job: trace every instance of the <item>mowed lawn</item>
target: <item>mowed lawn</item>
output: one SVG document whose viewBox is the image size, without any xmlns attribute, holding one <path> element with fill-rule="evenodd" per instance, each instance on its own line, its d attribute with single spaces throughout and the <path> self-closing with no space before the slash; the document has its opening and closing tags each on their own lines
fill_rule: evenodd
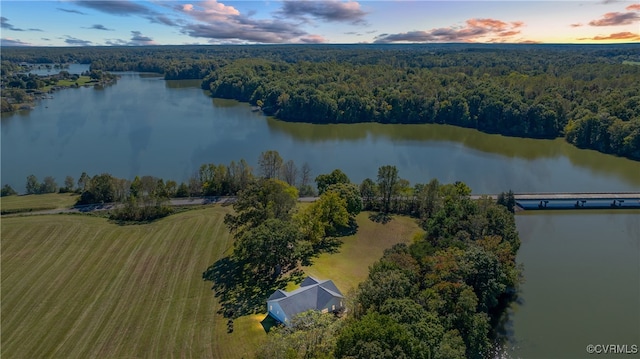
<svg viewBox="0 0 640 359">
<path fill-rule="evenodd" d="M 147 225 L 117 226 L 102 218 L 76 215 L 58 215 L 3 218 L 1 225 L 1 358 L 154 358 L 177 357 L 206 358 L 237 358 L 250 356 L 266 337 L 259 322 L 265 316 L 249 316 L 235 320 L 234 333 L 228 334 L 226 320 L 216 313 L 218 304 L 209 282 L 202 281 L 202 271 L 224 255 L 232 244 L 222 219 L 231 207 L 215 207 L 181 213 Z"/>
<path fill-rule="evenodd" d="M 12 196 L 0 197 L 0 207 L 2 211 L 14 211 L 43 210 L 63 208 L 70 208 L 76 203 L 79 197 L 77 194 L 65 194 L 52 193 L 48 194 Z"/>
<path fill-rule="evenodd" d="M 154 358 L 177 357 L 206 358 L 235 358 L 250 357 L 267 337 L 260 323 L 264 315 L 245 316 L 235 320 L 233 333 L 227 333 L 227 320 L 217 313 L 219 305 L 211 289 L 212 283 L 202 281 L 202 272 L 217 260 L 230 253 L 233 243 L 223 222 L 224 215 L 232 208 L 215 206 L 177 214 L 151 224 L 123 226 L 114 225 L 103 218 L 79 215 L 54 215 L 2 218 L 1 227 L 1 358 L 90 358 Z M 368 276 L 368 267 L 382 255 L 383 250 L 398 242 L 408 242 L 420 229 L 412 218 L 396 217 L 387 224 L 373 223 L 368 218 L 368 212 L 358 215 L 359 230 L 356 235 L 345 237 L 338 253 L 321 255 L 305 272 L 322 279 L 332 279 L 345 294 Z"/>
<path fill-rule="evenodd" d="M 313 259 L 313 266 L 303 268 L 305 273 L 322 279 L 332 279 L 337 286 L 345 294 L 367 278 L 370 266 L 382 256 L 384 250 L 398 243 L 410 243 L 414 236 L 419 233 L 424 233 L 413 218 L 401 216 L 393 216 L 390 222 L 383 224 L 371 221 L 368 217 L 371 212 L 362 212 L 356 217 L 359 227 L 357 233 L 351 236 L 340 238 L 344 241 L 337 253 L 325 254 Z"/>
</svg>

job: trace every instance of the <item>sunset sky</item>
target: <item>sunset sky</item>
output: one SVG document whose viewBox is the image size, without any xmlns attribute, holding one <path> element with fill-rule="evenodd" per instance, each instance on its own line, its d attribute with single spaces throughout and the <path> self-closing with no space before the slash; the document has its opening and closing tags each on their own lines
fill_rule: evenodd
<svg viewBox="0 0 640 359">
<path fill-rule="evenodd" d="M 61 0 L 57 1 L 1 0 L 1 46 L 85 46 L 217 44 L 294 43 L 438 43 L 442 42 L 513 43 L 601 43 L 640 42 L 640 2 L 619 0 L 521 1 L 343 1 L 339 0 L 317 1 L 218 1 L 214 0 L 192 1 Z"/>
</svg>

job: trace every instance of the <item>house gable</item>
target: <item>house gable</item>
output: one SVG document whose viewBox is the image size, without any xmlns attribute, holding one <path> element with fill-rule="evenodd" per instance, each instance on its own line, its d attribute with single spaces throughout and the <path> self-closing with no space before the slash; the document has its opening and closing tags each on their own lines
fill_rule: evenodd
<svg viewBox="0 0 640 359">
<path fill-rule="evenodd" d="M 343 295 L 331 280 L 320 281 L 312 277 L 307 277 L 302 282 L 300 288 L 290 292 L 278 290 L 271 295 L 267 301 L 267 307 L 269 315 L 286 325 L 290 325 L 291 318 L 300 313 L 309 310 L 317 310 L 322 312 L 335 311 L 343 308 Z"/>
</svg>

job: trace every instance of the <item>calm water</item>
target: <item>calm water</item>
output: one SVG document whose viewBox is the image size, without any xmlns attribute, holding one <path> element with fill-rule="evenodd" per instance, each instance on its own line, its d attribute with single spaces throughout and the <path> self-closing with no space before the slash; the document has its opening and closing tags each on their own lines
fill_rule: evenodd
<svg viewBox="0 0 640 359">
<path fill-rule="evenodd" d="M 511 308 L 510 322 L 508 327 L 511 337 L 509 353 L 511 358 L 585 358 L 592 357 L 613 358 L 617 357 L 638 358 L 640 354 L 588 355 L 586 348 L 588 344 L 599 344 L 640 345 L 640 212 L 588 211 L 558 211 L 551 213 L 518 215 L 516 219 L 522 242 L 517 261 L 524 264 L 525 283 L 521 286 L 520 301 Z"/>
<path fill-rule="evenodd" d="M 116 85 L 102 89 L 92 88 L 68 89 L 55 93 L 53 99 L 42 100 L 33 111 L 6 116 L 2 120 L 2 182 L 22 191 L 29 173 L 41 178 L 51 174 L 61 183 L 68 174 L 77 179 L 83 170 L 92 175 L 104 172 L 131 179 L 136 175 L 153 175 L 180 181 L 185 180 L 204 162 L 226 163 L 242 158 L 255 165 L 261 151 L 277 149 L 285 159 L 292 159 L 299 165 L 308 161 L 315 175 L 341 167 L 356 183 L 367 177 L 376 178 L 378 166 L 393 164 L 398 166 L 400 175 L 413 183 L 426 182 L 435 177 L 442 182 L 464 181 L 477 193 L 496 193 L 510 188 L 517 192 L 592 191 L 625 191 L 640 190 L 640 163 L 595 152 L 576 149 L 560 140 L 531 140 L 483 134 L 473 130 L 437 125 L 392 125 L 370 124 L 342 125 L 316 125 L 280 122 L 250 111 L 249 106 L 232 101 L 210 99 L 198 86 L 200 81 L 165 81 L 159 77 L 131 73 L 123 75 Z"/>
<path fill-rule="evenodd" d="M 286 160 L 292 159 L 299 165 L 308 161 L 315 175 L 340 168 L 356 183 L 367 177 L 375 178 L 379 165 L 397 164 L 401 176 L 415 183 L 437 178 L 442 182 L 464 181 L 477 193 L 494 193 L 509 189 L 520 192 L 592 191 L 640 191 L 640 163 L 573 147 L 560 140 L 531 140 L 483 134 L 473 130 L 437 125 L 316 125 L 280 122 L 251 111 L 248 105 L 226 100 L 211 99 L 199 87 L 199 81 L 165 81 L 158 76 L 124 73 L 116 85 L 104 88 L 67 89 L 54 94 L 54 98 L 43 101 L 32 111 L 2 117 L 2 183 L 23 191 L 27 175 L 34 174 L 40 179 L 51 174 L 61 183 L 67 174 L 77 178 L 83 170 L 92 175 L 104 172 L 131 179 L 136 175 L 153 175 L 183 181 L 204 162 L 226 163 L 243 158 L 254 166 L 261 151 L 276 149 Z M 586 357 L 585 346 L 590 343 L 640 344 L 639 316 L 640 257 L 640 211 L 623 214 L 573 212 L 517 216 L 517 220 L 523 243 L 518 260 L 524 265 L 527 282 L 523 285 L 520 304 L 514 306 L 509 325 L 513 357 L 535 358 Z"/>
</svg>

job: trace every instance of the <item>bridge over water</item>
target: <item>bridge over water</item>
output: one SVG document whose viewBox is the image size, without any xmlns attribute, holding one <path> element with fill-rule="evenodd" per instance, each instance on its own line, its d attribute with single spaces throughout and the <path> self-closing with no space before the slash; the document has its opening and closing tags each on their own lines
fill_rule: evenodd
<svg viewBox="0 0 640 359">
<path fill-rule="evenodd" d="M 514 198 L 519 209 L 528 210 L 583 209 L 640 209 L 640 192 L 613 192 L 609 193 L 515 193 Z M 498 195 L 489 195 L 492 199 L 497 199 Z M 482 197 L 479 195 L 470 196 L 476 199 Z"/>
</svg>

